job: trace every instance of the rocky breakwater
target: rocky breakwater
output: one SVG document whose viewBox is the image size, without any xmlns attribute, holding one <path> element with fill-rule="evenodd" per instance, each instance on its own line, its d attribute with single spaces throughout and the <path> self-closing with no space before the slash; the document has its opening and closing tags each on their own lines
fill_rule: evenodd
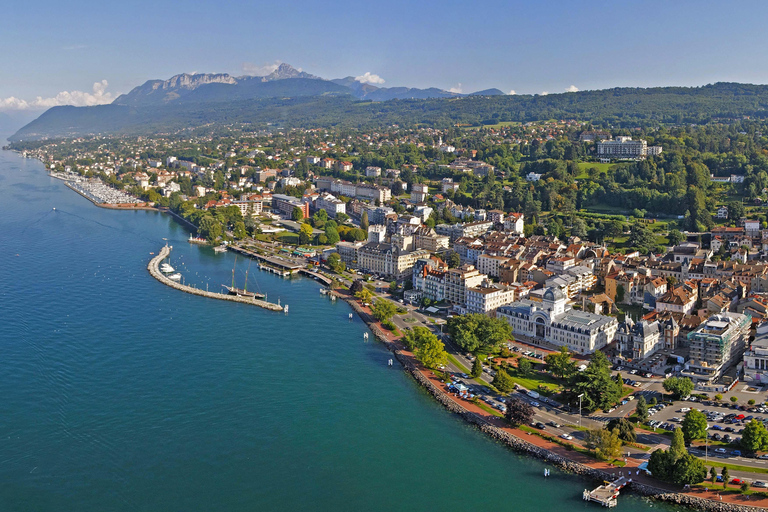
<svg viewBox="0 0 768 512">
<path fill-rule="evenodd" d="M 201 290 L 190 286 L 184 285 L 170 279 L 159 270 L 159 264 L 170 255 L 171 247 L 165 245 L 158 255 L 151 259 L 148 265 L 148 270 L 153 277 L 162 283 L 172 288 L 188 293 L 215 299 L 250 304 L 272 311 L 284 311 L 282 306 L 253 298 L 234 295 L 228 295 Z"/>
</svg>

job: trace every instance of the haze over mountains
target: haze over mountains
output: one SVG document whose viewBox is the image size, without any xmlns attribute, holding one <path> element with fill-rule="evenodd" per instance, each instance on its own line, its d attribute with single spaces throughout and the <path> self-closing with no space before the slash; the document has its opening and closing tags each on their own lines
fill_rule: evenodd
<svg viewBox="0 0 768 512">
<path fill-rule="evenodd" d="M 434 88 L 381 87 L 350 77 L 326 80 L 283 64 L 269 75 L 236 77 L 226 74 L 181 74 L 166 80 L 151 80 L 118 97 L 112 104 L 87 107 L 53 107 L 25 126 L 8 140 L 14 141 L 101 134 L 149 134 L 204 127 L 209 130 L 227 126 L 250 125 L 255 129 L 267 126 L 379 128 L 396 124 L 401 126 L 424 125 L 443 127 L 462 125 L 492 125 L 501 122 L 521 122 L 552 119 L 575 119 L 613 126 L 633 126 L 664 123 L 701 123 L 744 116 L 766 117 L 768 110 L 768 86 L 730 83 L 719 83 L 698 87 L 622 88 L 543 95 L 507 95 L 495 88 L 467 95 Z"/>
</svg>

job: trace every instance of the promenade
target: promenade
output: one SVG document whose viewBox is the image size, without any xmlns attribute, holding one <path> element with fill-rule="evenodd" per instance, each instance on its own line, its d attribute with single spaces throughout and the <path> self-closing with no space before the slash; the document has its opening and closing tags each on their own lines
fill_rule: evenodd
<svg viewBox="0 0 768 512">
<path fill-rule="evenodd" d="M 170 255 L 171 247 L 165 245 L 157 256 L 151 259 L 148 265 L 148 270 L 153 277 L 162 283 L 172 288 L 188 293 L 214 299 L 244 303 L 256 306 L 272 311 L 283 311 L 283 307 L 278 305 L 261 300 L 248 297 L 211 292 L 184 285 L 170 279 L 159 270 L 159 264 Z"/>
</svg>

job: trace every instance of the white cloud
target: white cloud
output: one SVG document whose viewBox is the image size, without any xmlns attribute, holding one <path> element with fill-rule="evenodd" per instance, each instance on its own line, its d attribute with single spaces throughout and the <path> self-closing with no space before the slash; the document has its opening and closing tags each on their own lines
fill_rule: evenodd
<svg viewBox="0 0 768 512">
<path fill-rule="evenodd" d="M 540 95 L 545 96 L 549 94 L 549 92 L 547 91 L 542 91 L 540 94 Z"/>
<path fill-rule="evenodd" d="M 385 83 L 385 80 L 377 74 L 373 74 L 369 72 L 367 72 L 360 76 L 355 77 L 355 80 L 359 82 L 377 85 Z"/>
<path fill-rule="evenodd" d="M 266 76 L 277 70 L 281 63 L 283 62 L 279 60 L 276 60 L 272 63 L 268 63 L 261 66 L 257 65 L 253 63 L 246 62 L 242 64 L 242 69 L 245 74 L 252 76 Z"/>
<path fill-rule="evenodd" d="M 510 90 L 508 94 L 511 95 L 516 95 L 516 91 L 513 89 L 514 90 Z"/>
<path fill-rule="evenodd" d="M 448 90 L 449 92 L 454 93 L 460 94 L 463 92 L 462 85 L 461 83 L 458 83 L 456 87 L 453 87 Z"/>
<path fill-rule="evenodd" d="M 77 106 L 91 106 L 111 103 L 114 98 L 112 94 L 106 91 L 108 84 L 107 79 L 93 84 L 92 92 L 76 91 L 64 91 L 60 92 L 54 97 L 45 98 L 38 96 L 33 100 L 29 101 L 14 97 L 4 98 L 0 98 L 0 110 L 32 110 L 45 109 L 56 106 L 68 105 Z"/>
<path fill-rule="evenodd" d="M 580 90 L 574 85 L 569 85 L 571 86 L 566 89 L 566 92 L 577 92 Z"/>
</svg>

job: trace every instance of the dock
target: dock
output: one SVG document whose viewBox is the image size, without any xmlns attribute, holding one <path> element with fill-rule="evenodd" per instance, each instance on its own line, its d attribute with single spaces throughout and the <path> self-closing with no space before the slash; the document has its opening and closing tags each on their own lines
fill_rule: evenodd
<svg viewBox="0 0 768 512">
<path fill-rule="evenodd" d="M 148 270 L 153 277 L 162 283 L 172 288 L 191 294 L 220 300 L 224 300 L 249 304 L 263 308 L 272 311 L 285 311 L 282 306 L 257 299 L 235 295 L 216 293 L 198 289 L 193 287 L 181 284 L 172 280 L 159 271 L 159 264 L 168 257 L 172 248 L 166 245 L 161 250 L 158 255 L 152 258 L 147 266 Z"/>
<path fill-rule="evenodd" d="M 623 476 L 622 476 L 612 482 L 606 482 L 592 491 L 585 489 L 583 493 L 583 499 L 586 501 L 590 501 L 595 502 L 605 507 L 611 508 L 617 506 L 619 493 L 622 488 L 632 481 Z"/>
</svg>

